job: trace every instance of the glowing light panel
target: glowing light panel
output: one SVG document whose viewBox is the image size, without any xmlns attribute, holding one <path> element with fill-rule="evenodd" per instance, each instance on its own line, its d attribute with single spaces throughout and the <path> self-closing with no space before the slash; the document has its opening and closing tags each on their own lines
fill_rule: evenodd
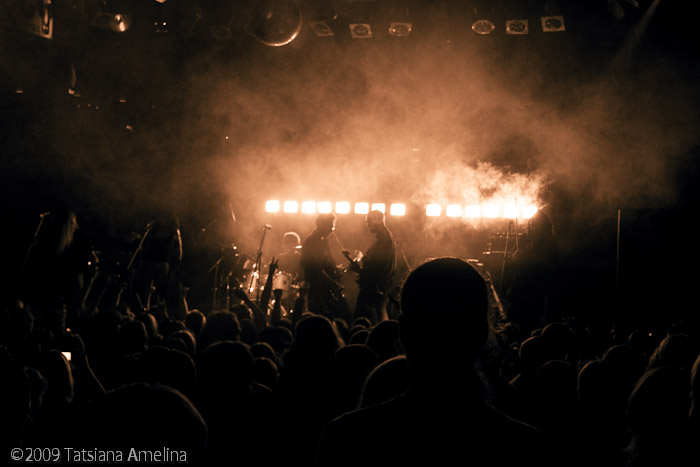
<svg viewBox="0 0 700 467">
<path fill-rule="evenodd" d="M 518 217 L 518 209 L 517 205 L 513 203 L 509 203 L 504 206 L 503 211 L 503 217 L 509 219 L 514 219 Z"/>
<path fill-rule="evenodd" d="M 371 208 L 372 211 L 379 211 L 383 213 L 385 213 L 386 207 L 387 206 L 383 203 L 372 203 Z"/>
<path fill-rule="evenodd" d="M 441 210 L 441 205 L 437 204 L 428 204 L 426 207 L 426 216 L 433 217 L 439 217 L 441 214 L 442 208 Z"/>
<path fill-rule="evenodd" d="M 322 201 L 318 203 L 317 208 L 319 213 L 328 213 L 332 212 L 332 203 L 329 201 Z"/>
<path fill-rule="evenodd" d="M 269 213 L 275 213 L 280 211 L 280 204 L 279 200 L 268 200 L 265 205 L 265 211 Z"/>
<path fill-rule="evenodd" d="M 500 213 L 500 210 L 498 205 L 492 204 L 485 204 L 482 208 L 482 213 L 485 218 L 498 218 Z"/>
<path fill-rule="evenodd" d="M 467 205 L 465 208 L 465 216 L 469 218 L 477 218 L 481 217 L 481 207 L 478 205 Z"/>
<path fill-rule="evenodd" d="M 344 201 L 338 201 L 340 202 L 336 202 L 335 208 L 335 212 L 338 214 L 346 214 L 350 213 L 350 209 L 351 205 L 350 202 Z"/>
<path fill-rule="evenodd" d="M 357 202 L 359 203 L 355 203 L 355 207 L 354 210 L 355 214 L 368 214 L 369 212 L 369 203 L 363 202 Z"/>
<path fill-rule="evenodd" d="M 286 213 L 294 213 L 298 212 L 299 208 L 298 202 L 297 201 L 293 201 L 289 200 L 291 201 L 285 201 L 283 207 L 283 211 Z"/>
<path fill-rule="evenodd" d="M 405 204 L 401 203 L 392 203 L 390 207 L 390 214 L 394 216 L 404 216 L 406 212 L 406 208 Z"/>
<path fill-rule="evenodd" d="M 462 206 L 460 205 L 455 204 L 451 204 L 446 206 L 446 216 L 451 217 L 461 217 L 462 215 Z"/>
<path fill-rule="evenodd" d="M 316 202 L 314 201 L 304 201 L 303 203 L 302 201 L 301 209 L 302 213 L 308 214 L 312 214 L 316 212 Z"/>
</svg>

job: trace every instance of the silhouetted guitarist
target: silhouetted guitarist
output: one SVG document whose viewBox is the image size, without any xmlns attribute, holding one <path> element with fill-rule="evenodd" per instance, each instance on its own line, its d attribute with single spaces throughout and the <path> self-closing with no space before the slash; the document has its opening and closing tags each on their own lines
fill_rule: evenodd
<svg viewBox="0 0 700 467">
<path fill-rule="evenodd" d="M 353 319 L 362 316 L 366 316 L 374 323 L 386 319 L 386 305 L 387 299 L 386 292 L 390 284 L 395 268 L 395 248 L 393 236 L 386 226 L 384 215 L 381 211 L 371 211 L 367 216 L 366 220 L 368 228 L 375 236 L 375 240 L 359 262 L 352 259 L 347 251 L 342 252 L 351 262 L 350 268 L 357 272 L 359 289 Z"/>
<path fill-rule="evenodd" d="M 341 275 L 332 258 L 328 242 L 328 237 L 333 231 L 335 227 L 335 216 L 331 214 L 318 214 L 315 230 L 303 241 L 302 249 L 301 264 L 306 282 L 308 298 L 307 303 L 308 312 L 325 315 L 330 318 L 334 317 L 333 310 L 339 301 L 345 298 L 342 296 L 343 288 L 339 281 Z"/>
</svg>

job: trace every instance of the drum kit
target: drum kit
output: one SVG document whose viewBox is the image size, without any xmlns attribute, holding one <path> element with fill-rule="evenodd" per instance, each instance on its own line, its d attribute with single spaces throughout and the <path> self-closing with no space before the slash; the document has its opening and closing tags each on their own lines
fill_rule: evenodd
<svg viewBox="0 0 700 467">
<path fill-rule="evenodd" d="M 245 292 L 254 301 L 259 303 L 262 290 L 268 281 L 269 275 L 261 272 L 259 262 L 247 254 L 239 252 L 237 246 L 228 247 L 222 248 L 222 255 L 208 271 L 214 275 L 214 283 L 212 301 L 212 309 L 229 309 L 231 305 L 230 298 L 233 289 L 239 289 Z M 299 295 L 302 284 L 296 275 L 282 270 L 273 271 L 272 282 L 272 291 L 281 291 L 281 300 L 285 303 L 293 303 Z"/>
</svg>

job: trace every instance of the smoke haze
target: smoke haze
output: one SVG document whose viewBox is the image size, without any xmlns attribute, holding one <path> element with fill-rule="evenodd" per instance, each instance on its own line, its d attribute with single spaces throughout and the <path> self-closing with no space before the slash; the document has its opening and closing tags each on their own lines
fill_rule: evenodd
<svg viewBox="0 0 700 467">
<path fill-rule="evenodd" d="M 51 167 L 38 170 L 70 187 L 71 197 L 83 199 L 84 211 L 107 218 L 106 225 L 139 230 L 156 211 L 170 213 L 202 226 L 218 219 L 249 251 L 256 248 L 259 227 L 267 221 L 263 207 L 266 199 L 316 199 L 413 203 L 420 207 L 430 202 L 463 204 L 488 199 L 529 199 L 549 212 L 562 235 L 574 235 L 576 227 L 566 224 L 591 222 L 611 216 L 617 209 L 665 208 L 677 201 L 677 172 L 698 142 L 697 87 L 678 78 L 677 65 L 651 54 L 653 61 L 624 63 L 612 70 L 567 33 L 557 36 L 483 38 L 475 35 L 448 40 L 434 31 L 428 40 L 335 43 L 314 36 L 305 26 L 298 40 L 281 49 L 254 45 L 244 51 L 214 45 L 211 50 L 173 59 L 174 66 L 155 66 L 152 59 L 129 58 L 128 77 L 146 88 L 121 104 L 114 95 L 101 100 L 86 92 L 79 104 L 65 97 L 51 106 L 41 122 L 28 124 L 37 133 L 45 123 L 51 132 L 41 137 L 50 150 L 42 154 Z M 37 177 L 38 163 L 17 157 L 9 167 L 19 179 Z M 229 203 L 238 217 L 233 227 L 225 221 Z M 97 86 L 78 70 L 77 86 Z M 145 96 L 159 89 L 157 103 Z M 107 71 L 117 73 L 121 65 L 115 64 Z"/>
</svg>

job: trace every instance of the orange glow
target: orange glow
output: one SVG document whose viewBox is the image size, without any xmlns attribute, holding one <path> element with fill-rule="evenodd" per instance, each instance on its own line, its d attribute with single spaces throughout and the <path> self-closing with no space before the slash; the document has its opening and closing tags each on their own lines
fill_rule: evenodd
<svg viewBox="0 0 700 467">
<path fill-rule="evenodd" d="M 481 217 L 481 207 L 478 205 L 469 205 L 465 207 L 465 216 L 471 218 L 477 218 Z"/>
<path fill-rule="evenodd" d="M 319 213 L 331 213 L 332 211 L 332 203 L 329 201 L 319 201 L 317 207 Z"/>
<path fill-rule="evenodd" d="M 539 209 L 535 206 L 530 205 L 523 208 L 523 216 L 525 219 L 529 219 L 533 217 L 534 215 L 538 210 Z"/>
<path fill-rule="evenodd" d="M 289 200 L 291 201 L 285 201 L 283 207 L 283 211 L 286 213 L 294 213 L 298 212 L 299 208 L 298 202 L 297 201 L 293 201 Z"/>
<path fill-rule="evenodd" d="M 302 201 L 301 209 L 302 213 L 308 214 L 312 214 L 316 212 L 316 202 L 314 201 L 304 201 L 303 203 Z"/>
<path fill-rule="evenodd" d="M 404 216 L 406 212 L 406 208 L 405 204 L 401 203 L 392 203 L 390 207 L 390 214 L 394 216 Z"/>
<path fill-rule="evenodd" d="M 344 201 L 338 201 L 340 202 L 336 202 L 335 208 L 335 212 L 338 214 L 346 214 L 350 213 L 350 210 L 351 206 L 350 202 Z"/>
<path fill-rule="evenodd" d="M 269 213 L 275 213 L 280 211 L 280 201 L 278 200 L 268 200 L 265 205 L 265 211 Z"/>
<path fill-rule="evenodd" d="M 379 211 L 383 213 L 385 213 L 386 209 L 386 205 L 383 203 L 372 203 L 371 208 L 372 211 Z"/>
<path fill-rule="evenodd" d="M 355 203 L 355 207 L 354 210 L 355 214 L 368 214 L 369 212 L 369 203 L 365 202 L 357 202 L 359 203 Z"/>
<path fill-rule="evenodd" d="M 508 203 L 510 204 L 506 204 L 503 208 L 503 217 L 509 219 L 514 219 L 518 217 L 518 209 L 517 205 L 513 203 Z"/>
<path fill-rule="evenodd" d="M 446 216 L 449 217 L 461 217 L 462 215 L 462 206 L 460 205 L 455 204 L 451 204 L 446 206 Z"/>
<path fill-rule="evenodd" d="M 494 204 L 485 204 L 482 208 L 482 212 L 484 217 L 489 218 L 498 218 L 500 213 L 500 210 L 498 205 Z"/>
<path fill-rule="evenodd" d="M 438 204 L 428 204 L 426 207 L 426 216 L 433 217 L 439 217 L 441 214 L 441 210 L 442 212 L 441 206 Z"/>
</svg>

